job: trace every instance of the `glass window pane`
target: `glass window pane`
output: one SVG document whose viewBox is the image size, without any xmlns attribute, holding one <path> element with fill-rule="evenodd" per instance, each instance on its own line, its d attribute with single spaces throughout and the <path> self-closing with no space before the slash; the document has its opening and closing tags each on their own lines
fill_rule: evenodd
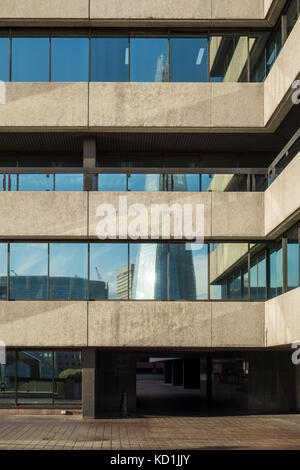
<svg viewBox="0 0 300 470">
<path fill-rule="evenodd" d="M 231 299 L 242 300 L 246 295 L 242 286 L 241 273 L 247 272 L 248 268 L 248 262 L 247 258 L 248 248 L 248 243 L 215 243 L 210 245 L 210 297 L 214 300 L 222 300 Z"/>
<path fill-rule="evenodd" d="M 169 175 L 163 174 L 131 174 L 128 178 L 128 187 L 129 191 L 151 191 L 155 192 L 158 191 L 166 191 L 169 187 L 171 190 L 171 181 Z"/>
<path fill-rule="evenodd" d="M 8 270 L 7 263 L 7 243 L 1 243 L 0 246 L 0 299 L 6 299 L 7 297 L 7 268 Z"/>
<path fill-rule="evenodd" d="M 286 14 L 287 20 L 287 33 L 288 37 L 291 32 L 296 23 L 299 16 L 299 14 L 297 2 L 299 0 L 292 0 L 290 4 Z"/>
<path fill-rule="evenodd" d="M 10 246 L 10 299 L 47 299 L 47 293 L 48 253 L 48 245 L 45 243 L 12 243 Z"/>
<path fill-rule="evenodd" d="M 168 247 L 167 243 L 162 244 L 152 243 L 139 243 L 137 244 L 130 244 L 130 266 L 133 266 L 133 282 L 132 289 L 130 293 L 132 299 L 149 300 L 168 300 L 168 278 L 167 274 L 168 258 Z"/>
<path fill-rule="evenodd" d="M 208 76 L 208 39 L 204 38 L 172 38 L 170 41 L 170 56 L 171 78 L 171 82 L 207 82 Z"/>
<path fill-rule="evenodd" d="M 287 275 L 288 291 L 300 286 L 299 271 L 299 245 L 298 232 L 298 228 L 291 232 L 288 236 L 287 245 Z"/>
<path fill-rule="evenodd" d="M 251 259 L 250 278 L 251 300 L 265 300 L 267 296 L 266 273 L 266 263 L 265 250 L 263 249 L 259 253 L 259 247 L 255 247 L 253 251 L 252 247 Z"/>
<path fill-rule="evenodd" d="M 50 298 L 53 299 L 62 300 L 87 299 L 87 293 L 88 247 L 86 243 L 50 243 Z"/>
<path fill-rule="evenodd" d="M 19 82 L 45 82 L 49 81 L 49 38 L 12 38 L 12 81 Z"/>
<path fill-rule="evenodd" d="M 6 364 L 0 366 L 0 405 L 9 404 L 14 404 L 15 402 L 16 384 L 15 379 L 16 371 L 15 352 L 13 351 L 6 350 Z"/>
<path fill-rule="evenodd" d="M 213 181 L 215 175 L 203 174 L 201 174 L 201 190 L 202 192 L 209 191 L 213 191 L 212 181 Z"/>
<path fill-rule="evenodd" d="M 204 300 L 208 298 L 208 248 L 206 244 L 200 250 L 190 250 L 186 249 L 186 244 L 182 243 L 175 244 L 170 244 L 170 300 Z"/>
<path fill-rule="evenodd" d="M 19 191 L 53 191 L 53 175 L 43 174 L 19 174 Z"/>
<path fill-rule="evenodd" d="M 26 351 L 19 351 L 18 354 L 17 370 L 18 380 L 18 388 L 17 395 L 18 403 L 27 404 L 39 404 L 52 403 L 53 397 L 53 388 L 52 373 L 53 369 L 52 364 L 52 352 Z"/>
<path fill-rule="evenodd" d="M 81 174 L 56 174 L 55 177 L 55 191 L 83 191 L 84 184 L 83 175 Z"/>
<path fill-rule="evenodd" d="M 126 191 L 127 189 L 127 175 L 125 174 L 99 174 L 98 177 L 98 190 L 101 191 Z"/>
<path fill-rule="evenodd" d="M 54 351 L 54 403 L 76 403 L 80 404 L 82 400 L 82 368 L 81 351 Z"/>
<path fill-rule="evenodd" d="M 128 277 L 129 275 L 131 281 L 132 272 L 128 273 L 128 246 L 126 243 L 122 244 L 114 243 L 98 243 L 90 245 L 90 299 L 128 299 Z"/>
<path fill-rule="evenodd" d="M 55 82 L 85 82 L 89 80 L 89 38 L 53 38 L 51 41 L 51 80 Z"/>
<path fill-rule="evenodd" d="M 168 82 L 168 38 L 132 38 L 130 42 L 130 80 L 134 82 Z"/>
<path fill-rule="evenodd" d="M 102 82 L 124 82 L 128 81 L 129 53 L 129 45 L 128 38 L 95 38 L 91 40 L 91 81 Z"/>
<path fill-rule="evenodd" d="M 272 298 L 282 294 L 282 280 L 283 276 L 282 269 L 282 250 L 281 243 L 273 246 L 270 250 L 269 255 L 269 267 L 270 271 L 269 275 L 270 283 L 269 294 L 270 298 Z"/>
<path fill-rule="evenodd" d="M 247 69 L 248 65 L 248 40 L 246 36 L 215 36 L 210 38 L 210 78 L 211 82 L 246 82 L 248 78 L 248 73 Z"/>
<path fill-rule="evenodd" d="M 7 82 L 9 81 L 9 38 L 1 37 L 0 38 L 0 80 Z"/>
</svg>

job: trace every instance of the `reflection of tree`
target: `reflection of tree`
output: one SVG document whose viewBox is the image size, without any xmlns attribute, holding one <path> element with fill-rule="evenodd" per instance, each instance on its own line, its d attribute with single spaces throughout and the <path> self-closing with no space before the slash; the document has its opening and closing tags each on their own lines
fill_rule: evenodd
<svg viewBox="0 0 300 470">
<path fill-rule="evenodd" d="M 157 62 L 155 78 L 155 82 L 167 82 L 168 80 L 168 74 L 167 57 L 163 53 L 158 57 Z"/>
</svg>

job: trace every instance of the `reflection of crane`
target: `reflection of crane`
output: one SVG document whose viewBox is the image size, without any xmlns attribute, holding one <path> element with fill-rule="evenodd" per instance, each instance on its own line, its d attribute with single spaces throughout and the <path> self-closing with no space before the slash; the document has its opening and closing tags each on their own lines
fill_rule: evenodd
<svg viewBox="0 0 300 470">
<path fill-rule="evenodd" d="M 18 275 L 12 268 L 11 271 L 14 275 L 15 273 L 15 276 L 19 276 Z"/>
<path fill-rule="evenodd" d="M 98 267 L 97 266 L 95 267 L 96 271 L 98 280 L 101 281 L 101 277 Z"/>
</svg>

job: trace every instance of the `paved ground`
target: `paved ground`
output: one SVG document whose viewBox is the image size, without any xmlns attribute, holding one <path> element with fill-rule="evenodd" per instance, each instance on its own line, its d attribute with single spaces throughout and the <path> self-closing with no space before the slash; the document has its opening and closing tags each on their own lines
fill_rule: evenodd
<svg viewBox="0 0 300 470">
<path fill-rule="evenodd" d="M 0 449 L 11 449 L 15 450 L 32 449 L 57 450 L 116 449 L 157 449 L 161 450 L 172 449 L 300 449 L 300 415 L 282 416 L 199 417 L 195 418 L 183 417 L 158 417 L 116 420 L 82 421 L 81 416 L 50 416 L 46 417 L 26 416 L 20 416 L 0 417 Z"/>
<path fill-rule="evenodd" d="M 106 449 L 111 450 L 132 449 L 137 450 L 156 449 L 160 450 L 175 449 L 300 449 L 300 415 L 252 416 L 244 416 L 224 406 L 208 405 L 205 399 L 205 386 L 198 390 L 185 390 L 181 387 L 174 387 L 150 378 L 137 383 L 139 417 L 130 419 L 116 419 L 82 420 L 81 415 L 60 416 L 37 416 L 0 414 L 0 449 L 58 449 L 74 449 L 78 450 L 91 449 Z"/>
</svg>

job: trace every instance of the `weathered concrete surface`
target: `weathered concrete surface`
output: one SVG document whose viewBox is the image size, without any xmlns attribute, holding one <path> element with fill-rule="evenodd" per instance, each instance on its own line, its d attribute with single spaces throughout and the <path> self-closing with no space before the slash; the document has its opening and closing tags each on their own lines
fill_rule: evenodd
<svg viewBox="0 0 300 470">
<path fill-rule="evenodd" d="M 265 235 L 269 234 L 286 221 L 291 216 L 299 211 L 300 205 L 300 187 L 299 183 L 300 177 L 300 152 L 275 180 L 269 188 L 265 192 Z"/>
<path fill-rule="evenodd" d="M 300 293 L 300 288 L 297 288 L 266 302 L 265 318 L 267 333 L 267 346 L 272 346 L 285 345 L 300 341 L 300 321 L 299 317 Z"/>
<path fill-rule="evenodd" d="M 87 201 L 88 193 L 84 192 L 0 192 L 0 238 L 15 237 L 35 237 L 39 238 L 56 237 L 87 237 Z"/>
<path fill-rule="evenodd" d="M 1 339 L 7 346 L 12 347 L 79 347 L 87 345 L 87 302 L 75 301 L 77 302 L 65 301 L 5 301 L 0 303 L 0 333 Z"/>
<path fill-rule="evenodd" d="M 56 83 L 6 83 L 6 104 L 0 105 L 0 125 L 1 131 L 8 129 L 20 128 L 24 129 L 33 127 L 45 130 L 49 128 L 79 128 L 86 127 L 88 123 L 88 83 Z"/>
<path fill-rule="evenodd" d="M 265 347 L 265 307 L 264 302 L 212 302 L 212 347 Z"/>
<path fill-rule="evenodd" d="M 89 0 L 12 0 L 0 0 L 0 19 L 4 18 L 19 19 L 67 19 L 72 18 L 88 19 L 89 15 Z"/>
</svg>

